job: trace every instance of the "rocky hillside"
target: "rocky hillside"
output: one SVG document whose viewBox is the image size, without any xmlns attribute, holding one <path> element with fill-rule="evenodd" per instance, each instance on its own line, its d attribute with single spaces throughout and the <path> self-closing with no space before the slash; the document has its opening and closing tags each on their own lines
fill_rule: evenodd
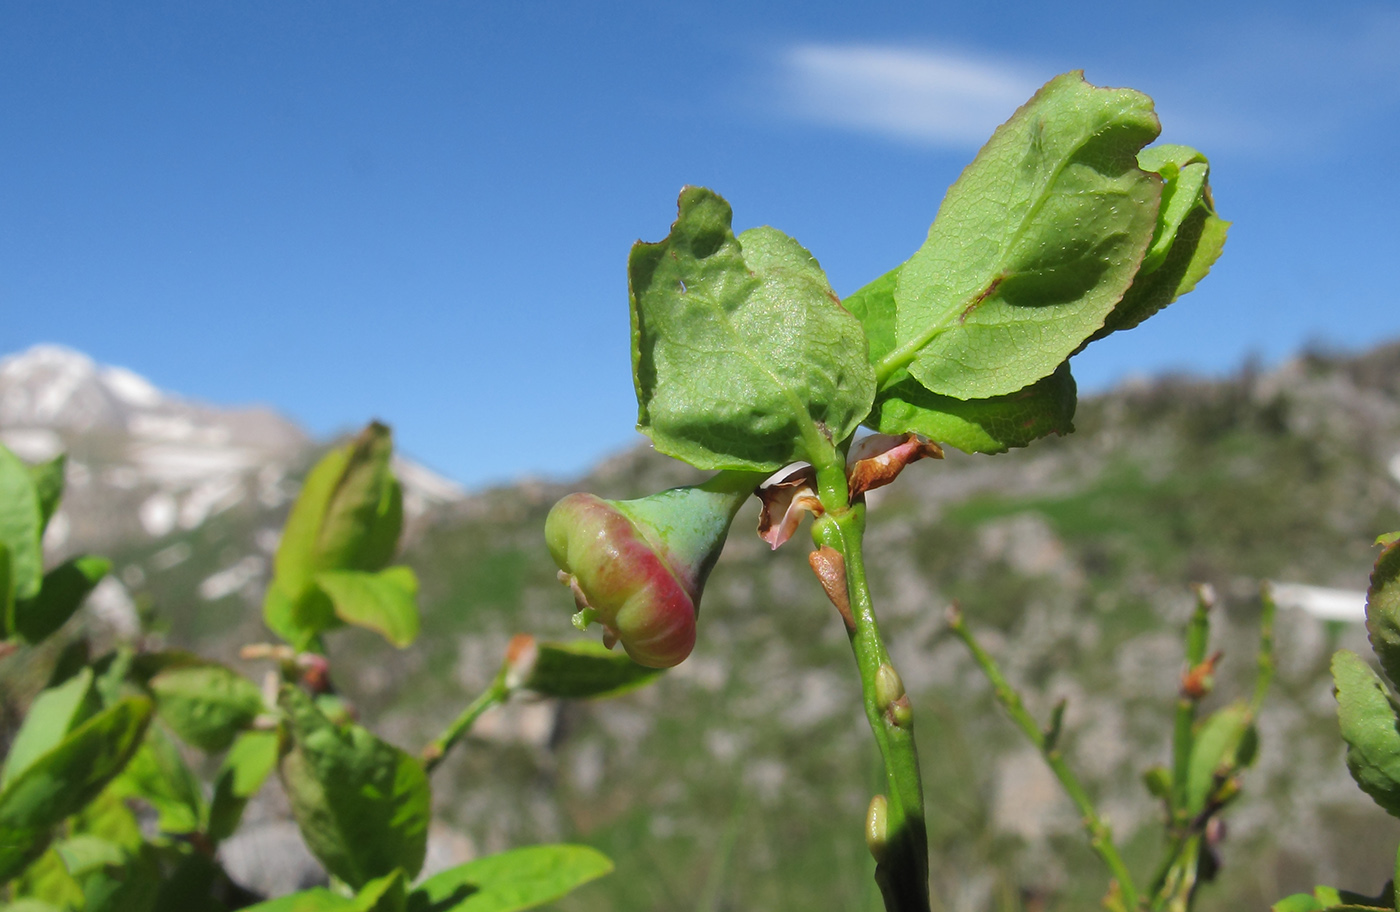
<svg viewBox="0 0 1400 912">
<path fill-rule="evenodd" d="M 1139 868 L 1151 865 L 1158 822 L 1138 774 L 1165 757 L 1192 582 L 1211 582 L 1221 594 L 1221 699 L 1246 692 L 1252 667 L 1261 580 L 1291 584 L 1279 622 L 1279 678 L 1262 720 L 1263 754 L 1231 816 L 1222 874 L 1201 905 L 1206 910 L 1257 908 L 1316 881 L 1378 887 L 1390 869 L 1400 830 L 1352 785 L 1341 758 L 1325 666 L 1335 647 L 1365 648 L 1356 618 L 1377 534 L 1400 527 L 1400 344 L 1357 357 L 1304 356 L 1273 372 L 1247 371 L 1220 383 L 1173 378 L 1130 385 L 1080 404 L 1076 434 L 997 457 L 961 456 L 916 465 L 872 503 L 868 550 L 879 612 L 915 707 L 929 807 L 935 886 L 946 910 L 1013 910 L 1035 895 L 1055 909 L 1094 909 L 1106 883 L 1055 783 L 993 704 L 985 681 L 944 627 L 943 608 L 954 599 L 1040 715 L 1067 697 L 1068 752 Z M 705 596 L 696 653 L 652 688 L 607 704 L 517 703 L 483 718 L 478 736 L 437 773 L 434 801 L 483 852 L 540 839 L 587 840 L 615 858 L 619 872 L 559 905 L 567 910 L 877 909 L 859 823 L 879 777 L 841 624 L 808 571 L 801 537 L 774 554 L 750 532 L 757 513 L 742 514 Z M 265 638 L 257 612 L 278 527 L 316 445 L 285 421 L 265 412 L 228 413 L 185 402 L 73 353 L 44 348 L 0 362 L 0 438 L 29 459 L 67 448 L 72 462 L 57 551 L 97 548 L 117 559 L 118 572 L 81 622 L 108 632 L 138 615 L 172 641 L 231 658 L 240 644 Z M 629 497 L 694 479 L 689 468 L 640 449 L 620 455 L 573 485 L 528 484 L 465 495 L 406 466 L 418 503 L 406 558 L 423 578 L 424 633 L 412 648 L 396 653 L 368 634 L 339 633 L 331 646 L 338 679 L 373 728 L 409 748 L 428 740 L 490 679 L 510 633 L 569 638 L 572 601 L 556 582 L 539 531 L 550 503 L 569 489 Z"/>
</svg>

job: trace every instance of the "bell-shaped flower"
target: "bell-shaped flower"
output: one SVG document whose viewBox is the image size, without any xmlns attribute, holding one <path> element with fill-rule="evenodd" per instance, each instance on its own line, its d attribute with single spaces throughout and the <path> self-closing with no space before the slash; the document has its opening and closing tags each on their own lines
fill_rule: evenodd
<svg viewBox="0 0 1400 912">
<path fill-rule="evenodd" d="M 696 639 L 696 618 L 703 586 L 720 553 L 735 514 L 762 478 L 751 473 L 723 472 L 703 485 L 672 489 L 634 501 L 609 501 L 584 492 L 567 495 L 552 508 L 544 526 L 548 548 L 560 568 L 559 579 L 571 588 L 580 611 L 575 620 L 582 626 L 594 620 L 602 625 L 607 646 L 619 642 L 636 663 L 653 668 L 673 667 L 690 654 Z"/>
</svg>

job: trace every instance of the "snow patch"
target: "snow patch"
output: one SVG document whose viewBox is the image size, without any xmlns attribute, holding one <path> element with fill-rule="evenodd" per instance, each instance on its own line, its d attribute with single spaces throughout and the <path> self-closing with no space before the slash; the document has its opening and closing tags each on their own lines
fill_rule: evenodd
<svg viewBox="0 0 1400 912">
<path fill-rule="evenodd" d="M 1271 582 L 1270 586 L 1275 603 L 1281 607 L 1296 608 L 1322 620 L 1364 623 L 1365 619 L 1366 592 L 1290 583 Z"/>
<path fill-rule="evenodd" d="M 200 585 L 198 591 L 201 598 L 210 601 L 215 601 L 239 591 L 262 576 L 267 566 L 266 560 L 256 555 L 250 555 L 232 566 L 218 572 L 205 579 Z"/>
<path fill-rule="evenodd" d="M 173 496 L 166 492 L 160 492 L 147 499 L 139 508 L 138 515 L 143 528 L 153 537 L 159 538 L 169 533 L 174 527 L 177 515 L 177 505 Z"/>
<path fill-rule="evenodd" d="M 92 619 L 118 639 L 127 640 L 133 639 L 139 634 L 140 620 L 134 602 L 127 590 L 118 579 L 109 575 L 102 580 L 89 596 L 86 603 L 86 609 Z"/>
<path fill-rule="evenodd" d="M 185 529 L 193 529 L 200 525 L 209 517 L 235 506 L 243 500 L 244 494 L 240 478 L 236 476 L 222 476 L 198 486 L 187 496 L 180 510 L 180 526 Z"/>
<path fill-rule="evenodd" d="M 0 433 L 0 441 L 14 453 L 29 462 L 41 462 L 50 460 L 65 449 L 61 437 L 54 431 L 42 428 L 12 428 Z"/>
<path fill-rule="evenodd" d="M 127 369 L 119 367 L 108 367 L 101 370 L 100 382 L 117 398 L 130 405 L 146 408 L 154 407 L 162 403 L 164 398 L 160 391 L 146 379 Z"/>
<path fill-rule="evenodd" d="M 153 570 L 160 571 L 168 570 L 188 559 L 192 553 L 192 548 L 187 542 L 179 542 L 163 549 L 152 556 L 149 562 Z"/>
</svg>

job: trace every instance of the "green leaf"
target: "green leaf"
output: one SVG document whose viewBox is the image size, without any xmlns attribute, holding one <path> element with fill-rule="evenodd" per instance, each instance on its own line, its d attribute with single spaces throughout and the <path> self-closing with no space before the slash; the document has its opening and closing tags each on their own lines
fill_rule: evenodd
<svg viewBox="0 0 1400 912">
<path fill-rule="evenodd" d="M 1271 906 L 1271 912 L 1323 912 L 1326 908 L 1310 894 L 1300 893 L 1288 897 Z"/>
<path fill-rule="evenodd" d="M 1216 215 L 1208 181 L 1208 165 L 1206 157 L 1186 146 L 1162 145 L 1143 150 L 1139 155 L 1140 167 L 1160 174 L 1164 180 L 1163 199 L 1149 251 L 1132 285 L 1092 339 L 1102 338 L 1112 332 L 1132 328 L 1192 289 L 1209 271 L 1222 252 L 1230 224 Z"/>
<path fill-rule="evenodd" d="M 81 672 L 62 684 L 42 691 L 31 704 L 22 724 L 13 741 L 0 774 L 0 790 L 4 789 L 36 761 L 53 749 L 74 729 L 93 715 L 101 708 L 93 686 L 93 671 L 85 667 Z"/>
<path fill-rule="evenodd" d="M 901 369 L 889 377 L 877 393 L 873 409 L 864 424 L 882 433 L 897 435 L 912 432 L 967 452 L 998 453 L 1027 444 L 1050 433 L 1065 434 L 1073 432 L 1073 418 L 1077 402 L 1077 389 L 1067 363 L 1060 366 L 1054 373 L 1025 388 L 1001 397 L 966 400 L 931 393 Z M 843 301 L 848 310 L 863 322 L 869 342 L 872 364 L 885 356 L 894 345 L 895 292 L 899 279 L 899 269 L 894 269 L 859 290 Z"/>
<path fill-rule="evenodd" d="M 68 871 L 61 856 L 51 847 L 25 869 L 12 888 L 16 897 L 25 897 L 53 908 L 64 910 L 82 908 L 84 904 L 83 888 Z M 4 912 L 10 912 L 12 907 L 6 906 Z"/>
<path fill-rule="evenodd" d="M 1066 363 L 1044 378 L 1017 392 L 985 399 L 962 400 L 929 392 L 911 377 L 905 376 L 880 392 L 868 423 L 871 428 L 885 434 L 898 435 L 913 432 L 940 443 L 968 452 L 993 454 L 1024 446 L 1048 434 L 1064 435 L 1074 431 L 1073 419 L 1077 403 L 1077 386 Z"/>
<path fill-rule="evenodd" d="M 170 668 L 151 677 L 147 685 L 154 695 L 158 712 L 163 721 L 185 742 L 208 752 L 217 752 L 227 748 L 239 732 L 246 728 L 264 708 L 261 691 L 254 683 L 222 665 L 210 663 L 197 666 Z"/>
<path fill-rule="evenodd" d="M 352 912 L 357 909 L 355 900 L 340 896 L 324 888 L 318 887 L 280 897 L 244 908 L 243 912 Z"/>
<path fill-rule="evenodd" d="M 71 876 L 79 877 L 95 869 L 107 866 L 120 866 L 126 862 L 127 854 L 121 847 L 109 841 L 96 836 L 81 834 L 57 843 L 53 845 Z"/>
<path fill-rule="evenodd" d="M 336 617 L 333 605 L 328 595 L 318 587 L 309 584 L 292 594 L 279 579 L 274 578 L 267 591 L 264 604 L 264 620 L 268 627 L 280 637 L 299 650 L 310 648 L 319 632 L 339 626 L 343 623 Z"/>
<path fill-rule="evenodd" d="M 15 601 L 10 552 L 8 546 L 0 540 L 0 640 L 6 640 L 14 635 L 14 611 Z"/>
<path fill-rule="evenodd" d="M 43 575 L 42 545 L 43 519 L 39 495 L 28 466 L 4 446 L 0 446 L 0 543 L 7 547 L 10 557 L 10 572 L 15 600 L 33 598 L 39 591 Z"/>
<path fill-rule="evenodd" d="M 60 454 L 46 462 L 27 466 L 34 484 L 40 510 L 41 524 L 41 535 L 58 507 L 64 488 L 66 461 L 66 454 Z"/>
<path fill-rule="evenodd" d="M 87 804 L 120 772 L 140 744 L 153 711 L 149 699 L 129 698 L 94 716 L 68 734 L 59 745 L 28 766 L 0 792 L 0 868 L 0 884 L 12 876 L 45 850 L 55 825 Z"/>
<path fill-rule="evenodd" d="M 1366 625 L 1372 647 L 1385 673 L 1393 682 L 1400 681 L 1400 540 L 1386 545 L 1377 560 L 1371 576 L 1366 605 Z"/>
<path fill-rule="evenodd" d="M 522 683 L 523 687 L 546 696 L 564 698 L 597 698 L 617 696 L 637 689 L 657 680 L 663 670 L 639 666 L 623 653 L 607 649 L 602 643 L 590 640 L 564 643 L 546 642 L 537 644 L 537 656 L 533 667 Z"/>
<path fill-rule="evenodd" d="M 14 630 L 30 643 L 37 643 L 60 629 L 77 610 L 83 601 L 111 569 L 111 562 L 105 558 L 92 556 L 80 556 L 68 560 L 44 574 L 40 591 L 33 599 L 17 600 L 14 606 Z"/>
<path fill-rule="evenodd" d="M 22 898 L 3 907 L 3 912 L 64 912 L 68 907 L 54 905 L 40 900 L 28 898 Z"/>
<path fill-rule="evenodd" d="M 400 867 L 413 876 L 422 867 L 430 812 L 430 792 L 426 773 L 415 759 L 356 725 L 339 728 L 330 723 L 298 688 L 283 687 L 280 703 L 286 714 L 292 747 L 281 759 L 280 776 L 307 845 L 330 873 L 357 888 Z"/>
<path fill-rule="evenodd" d="M 903 367 L 931 392 L 963 399 L 982 399 L 1012 393 L 1050 374 L 1103 324 L 1130 285 L 1152 237 L 1161 195 L 1161 180 L 1139 169 L 1135 154 L 1160 131 L 1150 98 L 1131 90 L 1094 88 L 1077 71 L 1054 78 L 997 131 L 947 193 L 925 243 L 901 269 L 894 295 L 897 306 L 895 346 L 875 369 L 882 384 Z"/>
<path fill-rule="evenodd" d="M 122 797 L 139 799 L 156 811 L 158 826 L 162 833 L 181 835 L 202 830 L 206 812 L 203 793 L 199 780 L 184 761 L 178 747 L 160 726 L 150 726 L 144 742 L 111 787 L 112 793 Z"/>
<path fill-rule="evenodd" d="M 349 570 L 320 572 L 315 577 L 317 585 L 329 596 L 337 616 L 344 622 L 378 632 L 397 647 L 403 648 L 411 644 L 419 632 L 419 616 L 416 601 L 418 582 L 413 570 L 406 566 L 394 566 L 376 573 Z"/>
<path fill-rule="evenodd" d="M 511 912 L 535 907 L 559 898 L 580 886 L 613 871 L 613 865 L 608 858 L 592 848 L 578 845 L 542 845 L 518 849 L 478 859 L 429 878 L 409 895 L 407 912 Z"/>
<path fill-rule="evenodd" d="M 860 323 L 840 306 L 816 260 L 794 240 L 769 227 L 753 229 L 736 238 L 731 229 L 731 208 L 721 197 L 704 188 L 686 187 L 678 200 L 679 216 L 665 241 L 635 244 L 629 259 L 633 368 L 639 407 L 638 425 L 659 450 L 704 469 L 774 470 L 794 460 L 829 461 L 832 444 L 848 437 L 868 411 L 875 391 Z"/>
<path fill-rule="evenodd" d="M 402 870 L 396 870 L 390 874 L 366 884 L 356 895 L 354 905 L 356 912 L 405 912 L 407 893 L 406 879 Z"/>
<path fill-rule="evenodd" d="M 70 833 L 95 836 L 120 847 L 128 853 L 137 852 L 145 841 L 137 817 L 124 801 L 110 786 L 106 789 L 69 820 Z"/>
<path fill-rule="evenodd" d="M 278 756 L 278 735 L 271 731 L 246 731 L 239 734 L 223 761 L 214 783 L 214 790 L 209 809 L 207 831 L 208 838 L 216 844 L 231 835 L 236 829 L 249 799 L 258 792 L 277 764 Z"/>
<path fill-rule="evenodd" d="M 310 472 L 286 522 L 276 558 L 276 572 L 263 610 L 269 627 L 293 644 L 303 649 L 319 632 L 339 624 L 328 597 L 315 586 L 315 575 L 326 570 L 380 571 L 393 558 L 402 524 L 402 490 L 391 471 L 392 441 L 389 428 L 376 422 L 366 427 L 352 443 L 329 452 Z"/>
<path fill-rule="evenodd" d="M 349 569 L 371 572 L 381 570 L 393 558 L 402 524 L 402 492 L 391 471 L 392 437 L 387 426 L 374 421 L 348 446 L 345 466 L 326 505 L 316 539 L 314 570 Z"/>
<path fill-rule="evenodd" d="M 1338 716 L 1342 737 L 1347 744 L 1346 763 L 1357 783 L 1382 809 L 1400 818 L 1400 734 L 1396 711 L 1383 682 L 1358 655 L 1342 649 L 1334 655 L 1331 666 L 1338 704 Z"/>
<path fill-rule="evenodd" d="M 1187 772 L 1186 808 L 1193 817 L 1203 811 L 1216 787 L 1217 777 L 1232 775 L 1245 759 L 1252 759 L 1252 716 L 1247 705 L 1235 704 L 1218 710 L 1203 722 L 1194 739 Z"/>
</svg>

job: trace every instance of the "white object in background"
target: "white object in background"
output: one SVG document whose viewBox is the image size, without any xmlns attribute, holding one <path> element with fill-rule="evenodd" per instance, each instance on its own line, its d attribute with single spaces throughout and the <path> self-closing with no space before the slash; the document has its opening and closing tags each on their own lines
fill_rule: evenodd
<svg viewBox="0 0 1400 912">
<path fill-rule="evenodd" d="M 1311 615 L 1324 620 L 1354 622 L 1365 622 L 1366 592 L 1338 589 L 1291 583 L 1270 582 L 1271 590 L 1276 604 L 1281 607 L 1298 608 Z"/>
</svg>

